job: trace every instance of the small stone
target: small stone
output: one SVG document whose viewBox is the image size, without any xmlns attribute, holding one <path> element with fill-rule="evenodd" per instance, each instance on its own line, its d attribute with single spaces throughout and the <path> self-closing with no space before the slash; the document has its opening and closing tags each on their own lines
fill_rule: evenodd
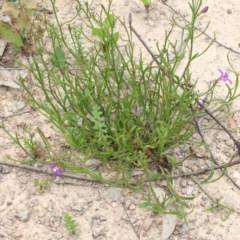
<svg viewBox="0 0 240 240">
<path fill-rule="evenodd" d="M 15 103 L 15 107 L 16 111 L 19 111 L 25 108 L 26 104 L 24 102 L 20 101 L 19 101 Z"/>
<path fill-rule="evenodd" d="M 153 218 L 152 218 L 148 216 L 148 217 L 145 218 L 143 222 L 141 227 L 145 232 L 149 231 L 153 222 Z"/>
<path fill-rule="evenodd" d="M 199 158 L 208 158 L 208 153 L 204 152 L 196 152 L 196 157 Z"/>
<path fill-rule="evenodd" d="M 14 209 L 10 209 L 7 213 L 7 218 L 8 220 L 13 221 L 16 217 L 16 211 Z"/>
<path fill-rule="evenodd" d="M 136 206 L 133 202 L 129 207 L 130 210 L 135 210 L 136 208 Z"/>
<path fill-rule="evenodd" d="M 57 228 L 56 227 L 52 227 L 51 230 L 53 232 L 57 232 Z"/>
<path fill-rule="evenodd" d="M 142 10 L 139 5 L 140 4 L 138 4 L 134 2 L 133 2 L 130 7 L 130 11 L 136 13 L 138 13 L 142 11 Z"/>
<path fill-rule="evenodd" d="M 193 186 L 188 186 L 186 189 L 186 194 L 189 195 L 193 195 L 193 193 L 195 189 Z"/>
<path fill-rule="evenodd" d="M 129 208 L 129 207 L 132 203 L 133 202 L 129 199 L 128 198 L 125 202 L 125 206 L 128 210 Z"/>
<path fill-rule="evenodd" d="M 18 178 L 20 183 L 25 184 L 29 181 L 29 176 L 25 175 L 23 175 L 19 178 Z"/>
<path fill-rule="evenodd" d="M 102 216 L 99 217 L 100 221 L 106 221 L 107 220 L 106 217 Z"/>
<path fill-rule="evenodd" d="M 231 14 L 232 12 L 231 8 L 230 10 L 229 8 L 227 11 L 227 14 Z"/>
<path fill-rule="evenodd" d="M 111 202 L 113 203 L 111 204 L 113 208 L 117 207 L 119 205 L 115 202 Z"/>
<path fill-rule="evenodd" d="M 38 212 L 38 217 L 42 218 L 43 217 L 45 216 L 47 212 L 44 208 L 40 208 Z"/>
<path fill-rule="evenodd" d="M 42 205 L 43 208 L 48 209 L 49 207 L 48 203 L 47 202 L 43 202 Z"/>
<path fill-rule="evenodd" d="M 105 234 L 106 229 L 104 227 L 101 223 L 102 222 L 98 220 L 100 219 L 93 218 L 92 225 L 92 235 L 94 239 L 95 237 L 95 239 L 101 236 L 104 236 Z"/>
<path fill-rule="evenodd" d="M 53 217 L 50 217 L 49 221 L 49 225 L 52 227 L 58 227 L 60 224 L 60 218 L 55 216 L 51 216 Z"/>
<path fill-rule="evenodd" d="M 121 198 L 122 194 L 121 196 L 121 190 L 120 188 L 110 187 L 108 190 L 108 194 L 111 199 L 116 202 L 119 202 Z"/>
<path fill-rule="evenodd" d="M 192 186 L 194 185 L 193 181 L 190 179 L 187 180 L 187 185 Z"/>
<path fill-rule="evenodd" d="M 164 198 L 165 194 L 165 192 L 162 188 L 158 187 L 153 187 L 153 189 L 160 202 L 162 202 Z"/>
<path fill-rule="evenodd" d="M 232 140 L 227 140 L 226 142 L 225 140 L 225 145 L 231 148 L 235 147 L 234 146 L 234 144 Z"/>
<path fill-rule="evenodd" d="M 84 208 L 82 205 L 83 204 L 74 203 L 73 204 L 70 208 L 71 208 L 71 210 L 78 212 L 82 215 L 83 214 L 85 209 Z"/>
<path fill-rule="evenodd" d="M 99 160 L 95 159 L 90 159 L 85 162 L 85 166 L 90 167 L 92 168 L 97 167 L 103 163 Z"/>
<path fill-rule="evenodd" d="M 147 23 L 150 27 L 154 27 L 155 26 L 155 22 L 150 20 L 149 19 Z"/>
<path fill-rule="evenodd" d="M 186 179 L 182 179 L 180 183 L 180 186 L 184 188 L 187 186 L 187 180 Z"/>
<path fill-rule="evenodd" d="M 199 171 L 200 167 L 197 165 L 195 164 L 191 166 L 192 171 L 195 172 Z"/>
<path fill-rule="evenodd" d="M 22 209 L 18 210 L 18 211 L 15 216 L 19 221 L 26 222 L 28 221 L 30 217 L 30 213 L 28 209 Z"/>
<path fill-rule="evenodd" d="M 225 156 L 230 157 L 232 156 L 232 154 L 227 148 L 225 151 L 225 148 L 223 152 Z"/>
<path fill-rule="evenodd" d="M 200 201 L 200 204 L 203 208 L 206 204 L 206 201 L 202 201 L 204 200 Z"/>
<path fill-rule="evenodd" d="M 194 225 L 193 224 L 189 222 L 188 224 L 185 223 L 182 225 L 181 226 L 178 230 L 179 234 L 185 234 L 190 231 L 190 230 L 194 228 Z"/>
</svg>

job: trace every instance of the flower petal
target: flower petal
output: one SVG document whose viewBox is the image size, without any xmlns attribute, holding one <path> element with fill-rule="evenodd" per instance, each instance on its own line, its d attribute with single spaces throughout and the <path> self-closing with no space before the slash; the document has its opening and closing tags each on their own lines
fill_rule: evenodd
<svg viewBox="0 0 240 240">
<path fill-rule="evenodd" d="M 221 73 L 222 77 L 224 73 L 223 72 L 221 69 L 219 69 L 217 70 Z"/>
<path fill-rule="evenodd" d="M 201 13 L 206 13 L 208 11 L 209 7 L 207 6 L 203 8 L 200 12 Z"/>
<path fill-rule="evenodd" d="M 50 168 L 52 172 L 55 176 L 59 176 L 63 174 L 64 170 L 57 167 L 56 163 L 54 162 L 53 161 L 50 165 Z"/>
</svg>

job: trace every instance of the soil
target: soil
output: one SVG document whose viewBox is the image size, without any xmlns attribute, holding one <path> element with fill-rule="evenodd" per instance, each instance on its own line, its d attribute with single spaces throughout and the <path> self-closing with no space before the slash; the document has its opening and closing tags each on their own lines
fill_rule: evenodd
<svg viewBox="0 0 240 240">
<path fill-rule="evenodd" d="M 127 240 L 144 239 L 149 240 L 164 239 L 163 235 L 169 230 L 169 240 L 240 240 L 239 232 L 240 226 L 240 214 L 217 210 L 206 211 L 211 203 L 207 197 L 191 179 L 181 178 L 176 181 L 179 185 L 181 193 L 196 197 L 188 205 L 194 209 L 188 216 L 186 222 L 167 215 L 155 215 L 137 206 L 142 196 L 138 193 L 125 189 L 114 188 L 88 179 L 82 180 L 65 177 L 59 177 L 27 169 L 23 169 L 9 165 L 3 165 L 4 161 L 10 163 L 6 156 L 21 160 L 25 158 L 24 152 L 15 144 L 1 128 L 0 130 L 0 239 L 22 239 L 26 240 L 43 239 L 88 239 Z M 199 79 L 198 84 L 199 92 L 208 87 L 207 83 L 219 77 L 218 68 L 229 70 L 228 54 L 237 71 L 239 71 L 240 53 L 239 45 L 240 41 L 239 22 L 240 5 L 234 0 L 226 1 L 222 0 L 216 1 L 205 0 L 204 7 L 209 5 L 209 10 L 200 16 L 196 26 L 202 29 L 210 21 L 209 27 L 206 32 L 208 36 L 202 35 L 196 46 L 196 50 L 203 50 L 215 35 L 217 40 L 212 46 L 207 53 L 194 63 L 192 70 L 194 77 Z M 132 16 L 132 24 L 154 52 L 156 41 L 163 42 L 165 30 L 170 30 L 173 13 L 182 24 L 183 20 L 176 12 L 180 13 L 185 19 L 190 20 L 190 11 L 187 1 L 177 0 L 153 1 L 148 14 L 139 0 L 129 0 L 121 1 L 113 0 L 112 7 L 113 12 L 124 21 L 128 21 L 130 12 Z M 2 66 L 0 70 L 0 118 L 10 133 L 24 136 L 36 131 L 38 127 L 43 131 L 46 137 L 52 141 L 62 138 L 60 134 L 42 114 L 31 108 L 24 97 L 23 90 L 14 86 L 4 86 L 1 81 L 11 81 L 16 77 L 14 71 L 21 71 L 17 69 L 7 69 Z M 201 124 L 206 126 L 204 133 L 219 163 L 227 162 L 236 151 L 232 142 L 226 134 L 219 130 L 208 129 L 209 123 L 208 119 L 204 119 Z M 216 181 L 202 186 L 213 197 L 218 199 L 226 205 L 236 209 L 240 208 L 240 190 L 225 176 Z M 210 163 L 209 155 L 200 149 L 197 157 L 189 162 L 185 169 L 192 171 L 197 171 Z M 56 0 L 59 17 L 64 20 L 71 16 L 75 0 Z M 63 222 L 63 216 L 67 212 L 77 222 L 77 233 L 73 236 L 68 234 Z M 237 112 L 231 119 L 230 126 L 234 131 L 234 135 L 238 140 L 240 116 Z M 240 165 L 235 165 L 228 170 L 228 174 L 233 178 L 236 183 L 240 184 Z M 36 180 L 48 180 L 49 184 L 46 189 L 39 189 L 33 185 Z M 89 3 L 93 11 L 106 2 L 102 0 L 93 0 Z M 226 92 L 226 83 L 220 83 L 216 94 L 220 97 Z M 41 2 L 42 6 L 51 9 L 51 4 L 47 0 Z M 240 100 L 236 99 L 232 111 L 238 110 Z M 138 40 L 134 38 L 135 44 L 138 48 L 144 51 Z M 234 83 L 235 75 L 229 71 L 229 77 Z M 180 32 L 175 38 L 180 40 Z M 155 190 L 161 192 L 157 185 Z M 228 124 L 228 118 L 224 124 Z M 29 133 L 25 129 L 31 129 Z"/>
</svg>

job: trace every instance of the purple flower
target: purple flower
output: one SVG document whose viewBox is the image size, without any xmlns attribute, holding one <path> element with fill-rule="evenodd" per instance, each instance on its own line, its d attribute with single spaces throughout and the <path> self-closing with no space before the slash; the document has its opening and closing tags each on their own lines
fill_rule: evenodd
<svg viewBox="0 0 240 240">
<path fill-rule="evenodd" d="M 205 7 L 201 10 L 199 14 L 202 14 L 207 12 L 209 8 L 207 5 L 206 7 Z"/>
<path fill-rule="evenodd" d="M 58 168 L 55 162 L 53 162 L 50 164 L 50 168 L 52 172 L 55 176 L 61 176 L 62 175 L 64 171 L 62 169 Z"/>
<path fill-rule="evenodd" d="M 217 70 L 221 73 L 221 75 L 219 79 L 220 80 L 224 82 L 230 81 L 229 82 L 231 85 L 232 83 L 233 82 L 229 79 L 228 74 L 228 73 L 223 71 L 220 69 Z"/>
</svg>

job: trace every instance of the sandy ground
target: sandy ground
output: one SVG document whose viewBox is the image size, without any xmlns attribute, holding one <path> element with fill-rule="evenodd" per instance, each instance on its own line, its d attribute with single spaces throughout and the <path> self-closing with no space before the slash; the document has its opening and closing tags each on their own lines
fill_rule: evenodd
<svg viewBox="0 0 240 240">
<path fill-rule="evenodd" d="M 94 182 L 75 180 L 68 178 L 59 178 L 45 174 L 0 165 L 0 239 L 53 239 L 78 239 L 83 240 L 88 239 L 127 240 L 144 239 L 148 240 L 163 239 L 162 234 L 166 229 L 166 216 L 156 216 L 138 207 L 141 195 L 125 189 L 118 189 Z M 219 75 L 217 68 L 229 69 L 227 58 L 228 52 L 235 67 L 239 70 L 240 41 L 239 20 L 240 6 L 236 0 L 223 1 L 225 0 L 213 1 L 204 1 L 204 6 L 209 6 L 209 11 L 199 18 L 198 27 L 203 27 L 209 20 L 211 23 L 206 33 L 213 37 L 215 32 L 219 44 L 214 44 L 208 52 L 192 66 L 194 77 L 199 79 L 199 90 L 205 89 L 208 81 L 216 79 Z M 188 179 L 178 179 L 182 193 L 192 194 L 196 197 L 191 203 L 194 210 L 188 217 L 187 224 L 177 219 L 175 230 L 169 238 L 171 240 L 236 240 L 240 239 L 239 233 L 240 223 L 238 214 L 232 214 L 224 220 L 224 212 L 215 211 L 211 212 L 205 211 L 210 202 L 194 183 Z M 164 5 L 161 1 L 154 0 L 148 16 L 139 0 L 118 1 L 114 0 L 112 8 L 114 13 L 125 21 L 131 11 L 133 19 L 133 25 L 154 51 L 154 45 L 156 41 L 162 42 L 165 30 L 169 30 L 173 13 L 172 8 L 181 13 L 188 20 L 190 16 L 187 1 L 177 0 L 169 0 L 165 2 L 170 6 Z M 47 120 L 29 106 L 23 97 L 22 90 L 4 86 L 0 86 L 0 116 L 6 126 L 12 133 L 16 132 L 22 136 L 27 128 L 33 131 L 39 126 L 50 139 L 59 139 L 59 134 Z M 224 176 L 219 181 L 203 186 L 214 198 L 220 199 L 223 203 L 237 209 L 240 205 L 240 191 Z M 233 145 L 227 136 L 218 131 L 206 130 L 207 139 L 220 162 L 227 161 L 234 152 Z M 0 128 L 0 160 L 6 161 L 6 155 L 21 159 L 22 153 L 12 142 Z M 62 218 L 65 213 L 69 213 L 76 221 L 78 228 L 76 236 L 69 236 L 64 228 Z M 74 5 L 72 0 L 57 0 L 57 5 L 62 19 L 68 18 L 72 11 Z M 48 187 L 43 193 L 39 193 L 33 183 L 35 178 L 41 180 L 47 179 L 50 183 Z M 240 183 L 240 166 L 236 165 L 228 171 L 237 183 Z M 211 41 L 204 35 L 197 45 L 197 49 L 203 49 Z M 191 171 L 201 168 L 200 160 L 196 159 L 191 162 Z M 218 89 L 219 96 L 225 92 L 226 84 L 221 84 Z M 103 1 L 99 0 L 92 0 L 92 5 L 93 10 Z M 240 100 L 237 100 L 234 105 L 235 110 L 238 110 Z M 2 67 L 0 72 L 1 80 L 7 77 L 3 73 Z M 235 131 L 235 137 L 239 137 L 239 125 Z M 43 0 L 43 5 L 50 8 L 49 2 Z M 237 123 L 240 123 L 240 116 L 236 114 Z M 170 218 L 169 226 L 176 219 Z M 230 72 L 230 77 L 234 82 L 234 77 Z M 134 43 L 141 48 L 139 42 Z"/>
</svg>

